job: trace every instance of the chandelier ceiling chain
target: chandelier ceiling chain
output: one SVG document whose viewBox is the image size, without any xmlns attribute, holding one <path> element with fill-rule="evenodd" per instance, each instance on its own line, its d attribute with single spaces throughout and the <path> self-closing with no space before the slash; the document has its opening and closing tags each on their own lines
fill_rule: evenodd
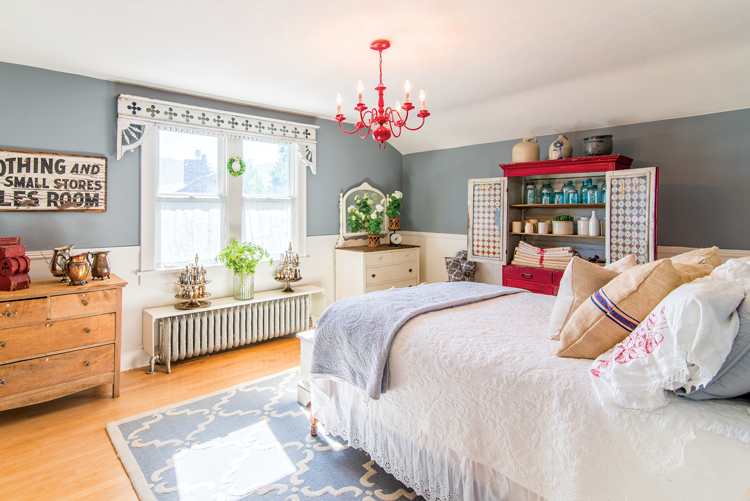
<svg viewBox="0 0 750 501">
<path fill-rule="evenodd" d="M 359 81 L 358 90 L 359 102 L 354 108 L 360 115 L 355 130 L 346 132 L 341 123 L 346 119 L 341 112 L 342 99 L 340 94 L 337 95 L 337 114 L 335 118 L 339 122 L 340 128 L 346 134 L 357 134 L 364 139 L 369 135 L 373 124 L 379 125 L 372 132 L 373 140 L 380 142 L 379 149 L 384 150 L 386 146 L 386 141 L 392 137 L 400 137 L 403 128 L 413 131 L 420 129 L 424 124 L 425 120 L 430 114 L 425 108 L 425 94 L 423 90 L 420 91 L 421 110 L 417 115 L 422 121 L 419 126 L 413 128 L 406 125 L 410 111 L 415 108 L 409 100 L 410 82 L 406 80 L 405 87 L 405 102 L 402 107 L 397 100 L 394 107 L 385 108 L 383 94 L 386 89 L 382 80 L 382 51 L 390 48 L 390 42 L 386 40 L 376 40 L 370 45 L 371 49 L 379 51 L 379 85 L 374 89 L 378 91 L 378 107 L 367 111 L 368 107 L 363 103 L 362 98 L 363 84 Z M 403 110 L 407 113 L 402 117 L 399 111 Z"/>
</svg>

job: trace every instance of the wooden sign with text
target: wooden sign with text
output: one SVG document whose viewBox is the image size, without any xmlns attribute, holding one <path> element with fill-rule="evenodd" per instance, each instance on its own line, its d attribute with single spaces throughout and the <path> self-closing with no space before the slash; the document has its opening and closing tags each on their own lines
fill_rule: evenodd
<svg viewBox="0 0 750 501">
<path fill-rule="evenodd" d="M 13 212 L 106 212 L 106 203 L 107 161 L 106 157 L 93 157 L 62 154 L 5 150 L 0 150 L 0 211 Z"/>
</svg>

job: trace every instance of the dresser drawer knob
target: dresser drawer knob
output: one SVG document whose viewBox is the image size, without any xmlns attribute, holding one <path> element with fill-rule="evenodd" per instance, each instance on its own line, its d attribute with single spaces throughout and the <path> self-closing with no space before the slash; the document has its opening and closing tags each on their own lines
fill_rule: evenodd
<svg viewBox="0 0 750 501">
<path fill-rule="evenodd" d="M 372 278 L 375 278 L 376 276 L 376 274 L 372 274 Z"/>
<path fill-rule="evenodd" d="M 411 273 L 413 270 L 410 268 L 408 271 Z"/>
<path fill-rule="evenodd" d="M 0 386 L 4 386 L 6 384 L 6 380 L 4 379 L 0 379 Z"/>
<path fill-rule="evenodd" d="M 0 342 L 0 348 L 4 348 L 8 345 L 7 344 L 6 342 Z"/>
<path fill-rule="evenodd" d="M 85 306 L 87 306 L 89 304 L 88 301 L 84 301 L 86 300 L 82 301 L 82 305 Z"/>
<path fill-rule="evenodd" d="M 6 317 L 10 317 L 12 316 L 12 312 L 8 311 L 5 314 Z"/>
<path fill-rule="evenodd" d="M 379 259 L 379 261 L 382 261 L 383 260 L 383 256 L 380 256 Z"/>
<path fill-rule="evenodd" d="M 533 274 L 523 273 L 520 275 L 524 278 L 529 279 L 533 278 Z"/>
<path fill-rule="evenodd" d="M 90 328 L 86 328 L 85 327 L 84 332 L 88 334 L 89 332 L 90 334 L 91 330 Z"/>
<path fill-rule="evenodd" d="M 83 365 L 87 367 L 90 366 L 90 362 L 88 361 L 84 361 Z"/>
</svg>

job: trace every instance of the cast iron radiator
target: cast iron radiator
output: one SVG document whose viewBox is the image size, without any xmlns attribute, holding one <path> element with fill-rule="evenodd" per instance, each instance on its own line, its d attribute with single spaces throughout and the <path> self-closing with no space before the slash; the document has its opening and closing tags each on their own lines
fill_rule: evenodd
<svg viewBox="0 0 750 501">
<path fill-rule="evenodd" d="M 170 362 L 181 360 L 279 337 L 309 329 L 310 321 L 311 295 L 304 295 L 236 306 L 232 306 L 222 309 L 185 314 L 160 319 L 160 352 L 157 358 L 166 365 L 167 373 L 171 372 Z"/>
</svg>

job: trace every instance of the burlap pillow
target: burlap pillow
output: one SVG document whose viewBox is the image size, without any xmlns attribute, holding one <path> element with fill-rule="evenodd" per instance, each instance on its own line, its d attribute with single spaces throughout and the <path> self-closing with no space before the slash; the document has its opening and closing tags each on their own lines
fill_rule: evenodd
<svg viewBox="0 0 750 501">
<path fill-rule="evenodd" d="M 611 270 L 616 272 L 621 273 L 625 271 L 638 265 L 636 259 L 635 255 L 631 254 L 617 261 L 606 266 L 605 265 L 605 269 Z"/>
<path fill-rule="evenodd" d="M 594 359 L 625 339 L 669 293 L 683 283 L 682 277 L 668 258 L 638 266 L 625 271 L 596 292 L 576 310 L 561 332 L 561 345 L 557 354 L 562 357 L 583 358 Z"/>
<path fill-rule="evenodd" d="M 557 296 L 550 320 L 549 332 L 551 339 L 558 340 L 562 329 L 578 307 L 594 293 L 620 274 L 619 273 L 588 262 L 575 256 L 568 265 L 561 280 Z"/>
<path fill-rule="evenodd" d="M 680 254 L 671 258 L 670 258 L 673 264 L 697 265 L 711 265 L 712 269 L 720 265 L 721 265 L 721 260 L 719 248 L 715 246 L 711 248 L 703 248 Z"/>
</svg>

